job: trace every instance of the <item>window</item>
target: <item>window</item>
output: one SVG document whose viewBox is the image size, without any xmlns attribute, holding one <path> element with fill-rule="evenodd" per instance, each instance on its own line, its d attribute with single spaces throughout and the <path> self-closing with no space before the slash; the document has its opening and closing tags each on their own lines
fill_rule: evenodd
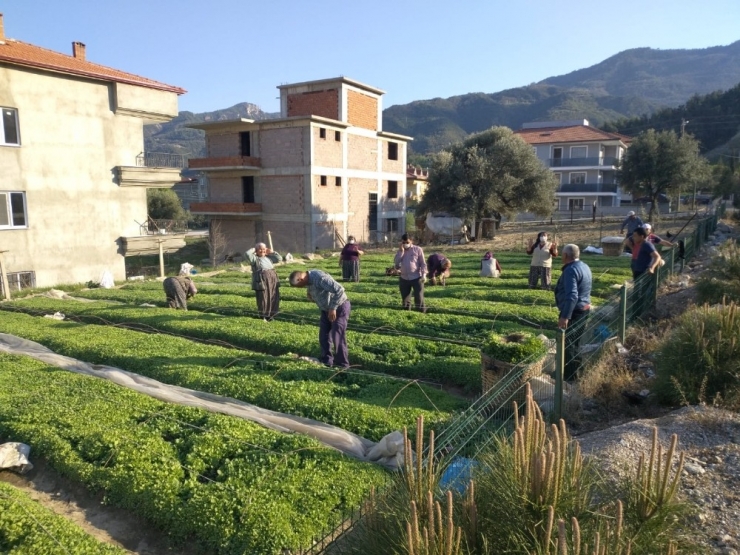
<svg viewBox="0 0 740 555">
<path fill-rule="evenodd" d="M 398 219 L 386 219 L 385 222 L 385 231 L 388 232 L 397 232 L 398 230 Z"/>
<path fill-rule="evenodd" d="M 573 172 L 569 174 L 569 184 L 586 184 L 586 172 Z"/>
<path fill-rule="evenodd" d="M 326 129 L 324 128 L 319 128 L 319 135 L 321 139 L 326 139 Z"/>
<path fill-rule="evenodd" d="M 255 185 L 254 176 L 242 176 L 242 203 L 255 203 Z"/>
<path fill-rule="evenodd" d="M 562 159 L 563 151 L 562 147 L 553 147 L 552 151 L 552 155 L 551 166 L 554 167 L 562 167 Z"/>
<path fill-rule="evenodd" d="M 339 131 L 335 131 L 335 141 L 339 142 L 340 140 L 341 142 L 341 132 Z"/>
<path fill-rule="evenodd" d="M 377 231 L 378 202 L 378 197 L 377 193 L 369 193 L 368 227 L 369 231 Z"/>
<path fill-rule="evenodd" d="M 569 210 L 576 211 L 580 211 L 584 210 L 584 199 L 582 198 L 572 198 L 568 200 L 569 205 Z"/>
<path fill-rule="evenodd" d="M 0 144 L 9 145 L 20 145 L 19 136 L 19 130 L 17 113 L 17 109 L 2 107 L 0 109 L 2 112 L 2 117 L 0 121 Z"/>
<path fill-rule="evenodd" d="M 336 176 L 335 179 L 335 186 L 340 187 L 342 186 L 342 179 L 340 176 Z"/>
<path fill-rule="evenodd" d="M 391 160 L 398 160 L 398 143 L 393 142 L 389 142 L 388 145 L 388 159 Z"/>
<path fill-rule="evenodd" d="M 19 290 L 17 291 L 28 288 L 33 288 L 36 286 L 35 277 L 35 271 L 25 271 L 21 272 L 7 273 L 7 278 L 10 291 Z M 0 296 L 4 296 L 3 285 L 2 280 L 0 280 Z"/>
<path fill-rule="evenodd" d="M 27 228 L 27 220 L 25 196 L 25 192 L 0 192 L 0 229 Z"/>
<path fill-rule="evenodd" d="M 250 132 L 242 132 L 239 134 L 240 138 L 240 152 L 241 156 L 251 156 L 251 143 Z"/>
<path fill-rule="evenodd" d="M 388 198 L 398 198 L 398 182 L 396 181 L 388 181 Z"/>
<path fill-rule="evenodd" d="M 327 184 L 327 176 L 323 175 L 321 176 L 320 177 L 320 185 L 322 186 L 326 186 Z"/>
<path fill-rule="evenodd" d="M 571 158 L 586 158 L 588 154 L 588 146 L 572 146 L 570 149 L 570 154 Z"/>
<path fill-rule="evenodd" d="M 562 173 L 554 173 L 556 179 L 558 183 L 558 184 L 562 184 Z"/>
</svg>

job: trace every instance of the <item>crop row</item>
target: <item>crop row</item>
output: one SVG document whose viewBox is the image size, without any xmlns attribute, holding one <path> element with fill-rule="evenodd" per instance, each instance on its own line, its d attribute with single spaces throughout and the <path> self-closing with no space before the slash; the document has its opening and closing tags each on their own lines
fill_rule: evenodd
<svg viewBox="0 0 740 555">
<path fill-rule="evenodd" d="M 270 554 L 309 545 L 310 539 L 328 525 L 338 522 L 339 512 L 358 505 L 372 486 L 383 484 L 386 474 L 380 467 L 351 460 L 309 438 L 270 431 L 252 423 L 199 410 L 162 403 L 98 379 L 62 371 L 26 357 L 0 354 L 0 435 L 30 444 L 37 456 L 43 456 L 56 471 L 93 491 L 104 491 L 104 502 L 131 510 L 168 533 L 176 543 L 195 538 L 205 552 L 217 554 L 256 553 Z"/>
<path fill-rule="evenodd" d="M 99 303 L 81 303 L 33 298 L 16 302 L 12 306 L 51 311 L 60 311 L 67 314 L 96 316 L 106 321 L 118 324 L 135 322 L 155 329 L 204 340 L 217 340 L 253 351 L 275 355 L 297 354 L 319 356 L 317 324 L 306 325 L 283 321 L 264 322 L 253 318 L 190 311 L 184 312 L 161 308 L 147 308 Z M 363 369 L 411 379 L 423 379 L 466 387 L 477 387 L 480 378 L 479 355 L 477 348 L 453 343 L 407 337 L 401 334 L 390 336 L 349 331 L 348 336 L 351 363 L 360 365 Z"/>
<path fill-rule="evenodd" d="M 461 408 L 462 402 L 439 390 L 390 378 L 356 372 L 339 373 L 312 363 L 284 358 L 276 359 L 255 353 L 196 343 L 182 338 L 159 334 L 145 333 L 103 325 L 88 325 L 66 321 L 60 321 L 4 311 L 0 323 L 0 332 L 11 333 L 40 343 L 61 354 L 91 363 L 111 365 L 170 384 L 235 398 L 264 408 L 326 422 L 376 441 L 389 432 L 413 425 L 417 416 L 422 414 L 433 423 L 443 420 L 454 410 Z M 229 318 L 205 314 L 199 321 L 212 325 L 227 324 Z M 177 318 L 160 315 L 160 319 L 178 322 Z"/>
</svg>

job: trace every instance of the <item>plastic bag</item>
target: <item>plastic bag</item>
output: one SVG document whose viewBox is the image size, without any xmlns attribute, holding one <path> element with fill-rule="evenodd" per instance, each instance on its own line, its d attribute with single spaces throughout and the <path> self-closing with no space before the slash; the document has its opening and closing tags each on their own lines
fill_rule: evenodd
<svg viewBox="0 0 740 555">
<path fill-rule="evenodd" d="M 104 270 L 101 275 L 99 282 L 99 287 L 107 289 L 114 287 L 115 284 L 112 273 L 108 270 Z"/>
<path fill-rule="evenodd" d="M 188 263 L 189 262 L 184 262 L 186 263 L 181 264 L 179 275 L 182 276 L 187 276 L 191 274 L 191 270 L 195 267 L 193 265 Z"/>
</svg>

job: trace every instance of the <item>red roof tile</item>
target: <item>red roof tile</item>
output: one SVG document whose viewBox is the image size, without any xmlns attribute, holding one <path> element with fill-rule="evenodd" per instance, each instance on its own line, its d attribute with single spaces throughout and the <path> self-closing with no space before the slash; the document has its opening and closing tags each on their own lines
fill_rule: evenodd
<svg viewBox="0 0 740 555">
<path fill-rule="evenodd" d="M 580 125 L 576 126 L 523 129 L 514 132 L 530 144 L 557 143 L 582 142 L 593 141 L 618 140 L 627 143 L 631 142 L 631 138 L 620 134 L 603 131 L 590 126 Z"/>
<path fill-rule="evenodd" d="M 12 39 L 5 39 L 4 43 L 0 43 L 0 62 L 11 64 L 37 68 L 68 74 L 109 81 L 124 83 L 182 94 L 186 93 L 184 89 L 166 84 L 97 64 L 84 60 Z"/>
</svg>

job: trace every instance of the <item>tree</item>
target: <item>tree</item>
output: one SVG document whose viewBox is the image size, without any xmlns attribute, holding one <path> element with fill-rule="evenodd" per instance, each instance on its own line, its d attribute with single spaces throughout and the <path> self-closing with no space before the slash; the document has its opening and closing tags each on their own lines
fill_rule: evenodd
<svg viewBox="0 0 740 555">
<path fill-rule="evenodd" d="M 699 154 L 699 143 L 689 134 L 680 137 L 673 131 L 665 131 L 657 132 L 652 128 L 636 137 L 630 145 L 622 161 L 618 174 L 622 188 L 636 197 L 649 197 L 651 204 L 649 215 L 651 220 L 657 212 L 657 201 L 660 194 L 677 193 L 681 186 L 690 184 L 705 179 L 708 173 L 708 163 Z"/>
<path fill-rule="evenodd" d="M 148 215 L 155 220 L 187 220 L 188 216 L 181 204 L 179 198 L 172 189 L 150 188 L 147 192 Z"/>
<path fill-rule="evenodd" d="M 523 211 L 530 211 L 542 216 L 552 214 L 557 181 L 553 173 L 546 168 L 534 153 L 532 147 L 506 127 L 494 127 L 486 131 L 473 135 L 463 142 L 454 145 L 433 156 L 428 188 L 416 212 L 421 215 L 431 211 L 445 211 L 468 221 L 473 220 L 480 225 L 481 219 L 503 215 L 510 216 Z"/>
</svg>

